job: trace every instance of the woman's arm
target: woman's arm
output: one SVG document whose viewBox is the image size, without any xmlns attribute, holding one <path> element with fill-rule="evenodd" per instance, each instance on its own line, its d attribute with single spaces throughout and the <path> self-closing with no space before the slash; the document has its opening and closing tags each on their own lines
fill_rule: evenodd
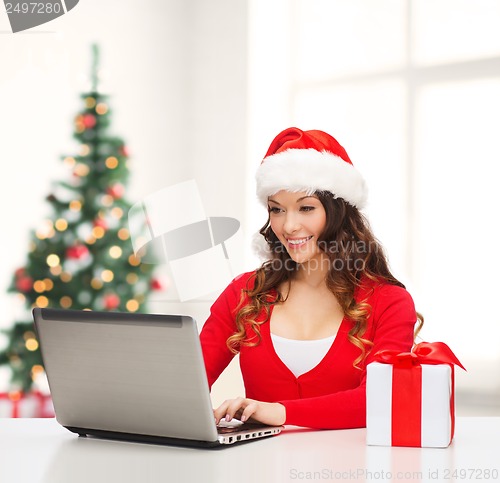
<svg viewBox="0 0 500 483">
<path fill-rule="evenodd" d="M 209 316 L 204 325 L 200 334 L 200 339 L 209 385 L 210 388 L 230 362 L 235 355 L 228 348 L 226 344 L 227 339 L 236 332 L 235 318 L 236 310 L 240 301 L 241 293 L 242 289 L 246 287 L 246 283 L 250 274 L 243 274 L 234 279 L 221 294 L 211 307 Z"/>
</svg>

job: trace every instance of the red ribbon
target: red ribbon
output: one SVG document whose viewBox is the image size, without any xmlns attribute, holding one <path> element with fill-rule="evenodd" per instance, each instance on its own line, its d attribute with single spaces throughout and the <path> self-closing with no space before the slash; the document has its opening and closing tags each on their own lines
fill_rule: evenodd
<svg viewBox="0 0 500 483">
<path fill-rule="evenodd" d="M 6 400 L 10 401 L 11 405 L 11 418 L 17 418 L 21 417 L 20 411 L 21 407 L 21 403 L 28 398 L 33 397 L 37 399 L 35 413 L 31 416 L 36 417 L 51 417 L 50 413 L 43 409 L 45 403 L 51 396 L 44 395 L 39 391 L 33 391 L 29 393 L 26 393 L 14 391 L 9 393 L 0 393 L 0 400 Z"/>
<path fill-rule="evenodd" d="M 393 350 L 381 350 L 374 355 L 373 362 L 393 364 L 392 419 L 392 446 L 421 446 L 421 431 L 422 377 L 421 364 L 428 364 L 434 365 L 441 364 L 449 364 L 451 368 L 451 394 L 450 403 L 451 425 L 451 434 L 450 443 L 453 438 L 455 421 L 454 410 L 454 364 L 466 370 L 448 346 L 442 342 L 431 343 L 423 342 L 416 345 L 411 352 L 400 352 Z"/>
</svg>

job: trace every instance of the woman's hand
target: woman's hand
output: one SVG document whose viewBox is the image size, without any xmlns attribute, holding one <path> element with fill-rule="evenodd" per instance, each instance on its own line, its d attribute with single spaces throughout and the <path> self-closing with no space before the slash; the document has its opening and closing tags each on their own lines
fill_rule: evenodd
<svg viewBox="0 0 500 483">
<path fill-rule="evenodd" d="M 264 424 L 275 426 L 284 425 L 286 418 L 286 409 L 281 403 L 268 403 L 246 398 L 239 397 L 234 399 L 230 399 L 223 402 L 218 408 L 214 409 L 214 415 L 217 425 L 223 417 L 229 422 L 234 417 L 244 422 L 250 420 L 260 422 Z"/>
</svg>

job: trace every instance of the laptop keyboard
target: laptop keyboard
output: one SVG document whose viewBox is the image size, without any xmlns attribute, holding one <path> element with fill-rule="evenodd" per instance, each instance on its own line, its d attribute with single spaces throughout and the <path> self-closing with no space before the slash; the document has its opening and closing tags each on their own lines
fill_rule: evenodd
<svg viewBox="0 0 500 483">
<path fill-rule="evenodd" d="M 217 427 L 218 434 L 225 434 L 238 432 L 249 431 L 255 431 L 266 427 L 267 426 L 257 423 L 243 423 L 239 422 L 234 424 L 223 422 Z"/>
<path fill-rule="evenodd" d="M 233 433 L 240 430 L 241 426 L 239 427 L 217 427 L 218 434 L 224 434 Z"/>
</svg>

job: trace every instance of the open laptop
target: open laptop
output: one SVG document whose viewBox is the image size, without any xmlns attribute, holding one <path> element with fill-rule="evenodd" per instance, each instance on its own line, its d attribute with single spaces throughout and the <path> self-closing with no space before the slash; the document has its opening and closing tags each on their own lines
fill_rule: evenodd
<svg viewBox="0 0 500 483">
<path fill-rule="evenodd" d="M 33 315 L 57 420 L 65 428 L 80 435 L 154 443 L 204 447 L 220 447 L 278 434 L 283 428 L 237 422 L 227 423 L 218 429 L 215 423 L 206 374 L 196 322 L 189 316 L 86 311 L 34 308 Z"/>
</svg>

